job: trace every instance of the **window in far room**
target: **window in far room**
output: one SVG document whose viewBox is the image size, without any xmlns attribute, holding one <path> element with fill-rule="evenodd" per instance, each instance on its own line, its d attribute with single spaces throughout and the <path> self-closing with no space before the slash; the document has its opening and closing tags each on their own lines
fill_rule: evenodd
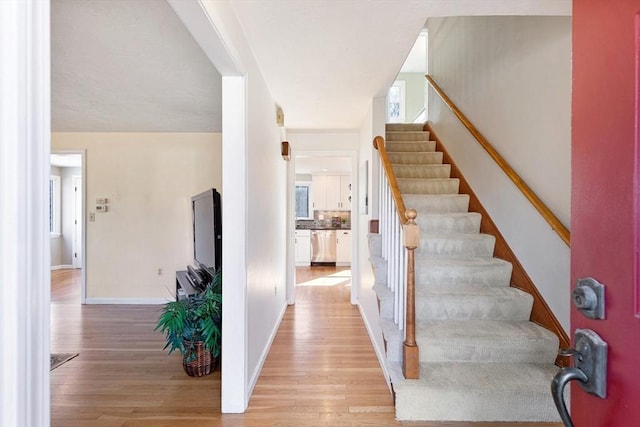
<svg viewBox="0 0 640 427">
<path fill-rule="evenodd" d="M 55 175 L 51 175 L 49 181 L 49 227 L 51 235 L 55 236 L 59 236 L 61 232 L 61 193 L 60 176 Z"/>
<path fill-rule="evenodd" d="M 387 97 L 387 123 L 405 123 L 406 94 L 406 82 L 403 80 L 396 80 L 389 90 Z"/>
</svg>

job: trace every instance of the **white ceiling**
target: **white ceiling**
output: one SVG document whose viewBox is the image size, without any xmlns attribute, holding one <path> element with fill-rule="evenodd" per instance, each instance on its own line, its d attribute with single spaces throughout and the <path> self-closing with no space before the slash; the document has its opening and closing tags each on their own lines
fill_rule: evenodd
<svg viewBox="0 0 640 427">
<path fill-rule="evenodd" d="M 312 174 L 335 173 L 351 173 L 351 159 L 347 157 L 305 157 L 297 156 L 295 159 L 295 170 L 296 174 Z"/>
<path fill-rule="evenodd" d="M 434 16 L 475 15 L 570 14 L 571 0 L 376 0 L 306 0 L 302 1 L 280 0 L 237 0 L 232 2 L 275 101 L 284 109 L 286 127 L 294 129 L 360 128 L 373 96 L 385 95 L 428 18 Z"/>
<path fill-rule="evenodd" d="M 52 112 L 52 130 L 58 132 L 204 132 L 221 130 L 221 77 L 193 39 L 173 10 L 164 0 L 51 0 Z"/>
<path fill-rule="evenodd" d="M 384 95 L 395 78 L 428 17 L 462 15 L 571 15 L 571 0 L 300 0 L 231 0 L 274 100 L 284 109 L 286 127 L 293 129 L 355 129 L 360 127 L 373 97 Z M 54 131 L 220 131 L 220 77 L 165 0 L 52 0 L 52 126 Z"/>
</svg>

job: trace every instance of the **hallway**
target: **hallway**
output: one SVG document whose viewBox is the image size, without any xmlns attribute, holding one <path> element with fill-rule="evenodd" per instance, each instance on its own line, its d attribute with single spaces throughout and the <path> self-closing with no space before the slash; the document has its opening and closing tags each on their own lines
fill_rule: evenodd
<svg viewBox="0 0 640 427">
<path fill-rule="evenodd" d="M 277 415 L 277 425 L 377 425 L 382 426 L 395 425 L 393 400 L 384 379 L 357 307 L 350 304 L 350 269 L 338 267 L 297 267 L 296 305 L 288 307 L 254 391 L 246 416 L 259 421 L 256 425 L 270 425 L 268 416 Z"/>
</svg>

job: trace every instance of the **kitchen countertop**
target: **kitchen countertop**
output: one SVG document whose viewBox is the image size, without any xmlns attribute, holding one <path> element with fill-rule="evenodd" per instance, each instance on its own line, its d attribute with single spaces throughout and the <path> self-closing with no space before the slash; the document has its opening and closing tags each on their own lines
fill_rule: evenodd
<svg viewBox="0 0 640 427">
<path fill-rule="evenodd" d="M 306 226 L 298 226 L 297 225 L 296 230 L 350 230 L 350 227 L 341 227 L 319 226 L 311 225 L 313 226 L 308 226 L 304 225 Z"/>
</svg>

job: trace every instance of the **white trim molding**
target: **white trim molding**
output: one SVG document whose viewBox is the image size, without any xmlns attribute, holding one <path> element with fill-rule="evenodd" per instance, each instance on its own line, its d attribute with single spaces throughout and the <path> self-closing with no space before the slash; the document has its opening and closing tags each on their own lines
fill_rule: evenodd
<svg viewBox="0 0 640 427">
<path fill-rule="evenodd" d="M 6 351 L 0 352 L 0 426 L 49 427 L 50 419 L 49 361 L 50 307 L 50 237 L 48 219 L 48 186 L 50 167 L 50 0 L 29 1 L 19 0 L 2 0 L 0 6 L 0 125 L 0 248 L 0 341 Z"/>
<path fill-rule="evenodd" d="M 108 305 L 160 305 L 172 300 L 165 298 L 86 298 L 86 304 L 92 304 L 97 305 L 101 304 Z"/>
</svg>

